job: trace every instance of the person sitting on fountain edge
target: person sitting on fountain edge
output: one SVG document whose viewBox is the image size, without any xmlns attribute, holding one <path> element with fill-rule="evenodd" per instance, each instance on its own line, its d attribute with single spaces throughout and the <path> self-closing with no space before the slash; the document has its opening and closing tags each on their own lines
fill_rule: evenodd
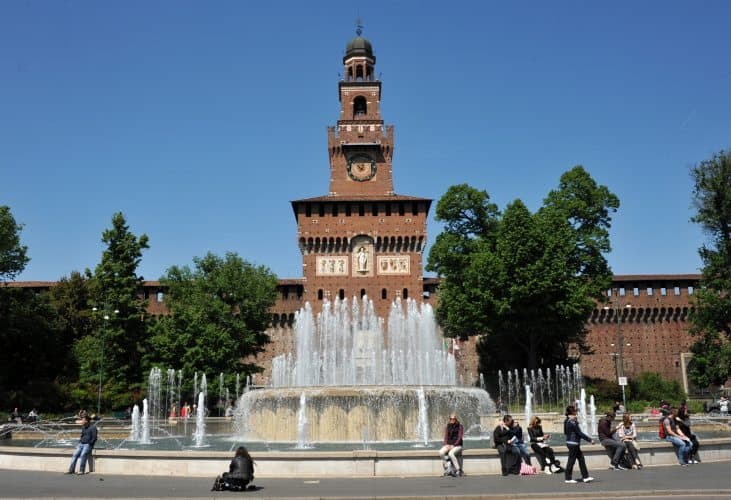
<svg viewBox="0 0 731 500">
<path fill-rule="evenodd" d="M 95 425 L 94 426 L 90 425 L 91 421 L 90 417 L 87 415 L 82 416 L 82 425 L 80 441 L 72 457 L 72 460 L 65 474 L 73 474 L 75 470 L 77 460 L 81 458 L 78 474 L 85 474 L 86 464 L 87 460 L 91 454 L 93 447 L 97 440 L 97 429 Z"/>
<path fill-rule="evenodd" d="M 520 467 L 521 459 L 520 455 L 509 442 L 513 437 L 511 427 L 513 419 L 511 415 L 506 414 L 495 428 L 493 434 L 493 443 L 498 452 L 500 457 L 501 469 L 502 475 L 505 476 L 512 474 L 518 475 L 520 472 Z"/>
<path fill-rule="evenodd" d="M 546 443 L 550 439 L 550 435 L 544 434 L 541 423 L 541 419 L 537 416 L 532 416 L 528 430 L 530 439 L 531 447 L 535 453 L 541 465 L 541 470 L 548 474 L 553 474 L 553 467 L 556 467 L 556 472 L 563 472 L 552 448 Z"/>
<path fill-rule="evenodd" d="M 449 475 L 457 477 L 463 476 L 462 463 L 463 438 L 464 428 L 458 420 L 456 413 L 450 414 L 448 423 L 445 429 L 443 445 L 439 452 L 445 470 L 444 475 Z M 451 461 L 451 467 L 449 466 Z"/>
<path fill-rule="evenodd" d="M 618 430 L 619 426 L 612 428 L 612 423 L 615 417 L 615 413 L 609 410 L 599 422 L 597 428 L 600 444 L 606 449 L 610 456 L 610 468 L 617 470 L 627 470 L 621 463 L 626 451 L 626 445 L 613 437 L 614 433 Z"/>
<path fill-rule="evenodd" d="M 522 429 L 516 420 L 512 420 L 509 425 L 511 434 L 512 437 L 508 443 L 512 446 L 515 452 L 519 453 L 526 465 L 532 466 L 530 455 L 530 453 L 526 444 L 523 439 L 523 434 Z"/>
</svg>

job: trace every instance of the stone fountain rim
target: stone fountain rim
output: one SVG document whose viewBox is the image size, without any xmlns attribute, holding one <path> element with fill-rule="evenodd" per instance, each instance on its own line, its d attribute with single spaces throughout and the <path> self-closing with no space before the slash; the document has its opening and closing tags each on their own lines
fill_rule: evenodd
<svg viewBox="0 0 731 500">
<path fill-rule="evenodd" d="M 438 451 L 435 447 L 427 449 L 391 450 L 366 450 L 326 451 L 258 451 L 253 453 L 255 459 L 267 459 L 316 458 L 348 459 L 354 457 L 381 457 L 385 458 L 406 457 L 418 458 L 423 457 L 433 458 Z M 231 451 L 196 450 L 187 449 L 181 450 L 146 450 L 94 449 L 94 455 L 98 457 L 158 457 L 173 460 L 194 457 L 203 459 L 208 458 L 229 458 L 233 455 Z M 70 456 L 72 449 L 67 447 L 61 448 L 41 448 L 14 446 L 0 446 L 0 454 L 11 455 L 54 456 L 59 455 Z M 497 455 L 497 451 L 493 448 L 467 448 L 462 452 L 467 456 Z M 669 444 L 664 441 L 642 441 L 643 451 L 651 449 L 669 449 Z M 708 447 L 718 445 L 731 445 L 731 437 L 704 439 L 703 443 Z M 604 450 L 600 444 L 583 446 L 584 451 L 591 451 Z"/>
</svg>

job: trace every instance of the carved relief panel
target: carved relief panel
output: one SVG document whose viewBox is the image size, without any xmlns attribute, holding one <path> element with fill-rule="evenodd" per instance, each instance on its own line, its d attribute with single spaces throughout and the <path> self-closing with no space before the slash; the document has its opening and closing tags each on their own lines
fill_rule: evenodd
<svg viewBox="0 0 731 500">
<path fill-rule="evenodd" d="M 377 273 L 380 275 L 410 275 L 410 260 L 409 256 L 403 256 L 395 255 L 393 256 L 379 256 L 377 264 Z"/>
<path fill-rule="evenodd" d="M 316 259 L 316 276 L 348 276 L 348 256 L 318 256 Z"/>
</svg>

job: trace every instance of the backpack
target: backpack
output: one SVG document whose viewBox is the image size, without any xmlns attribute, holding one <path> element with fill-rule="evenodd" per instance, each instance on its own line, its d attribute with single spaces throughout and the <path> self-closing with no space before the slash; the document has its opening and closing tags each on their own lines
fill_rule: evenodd
<svg viewBox="0 0 731 500">
<path fill-rule="evenodd" d="M 660 439 L 665 439 L 666 437 L 666 432 L 664 424 L 666 417 L 664 417 L 660 419 L 659 424 L 659 435 Z"/>
</svg>

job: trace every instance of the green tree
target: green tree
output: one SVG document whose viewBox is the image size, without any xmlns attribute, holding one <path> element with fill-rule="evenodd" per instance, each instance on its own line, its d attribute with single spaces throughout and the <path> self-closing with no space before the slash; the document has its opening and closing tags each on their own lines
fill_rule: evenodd
<svg viewBox="0 0 731 500">
<path fill-rule="evenodd" d="M 142 360 L 146 347 L 147 337 L 145 321 L 146 302 L 140 294 L 144 278 L 136 274 L 144 250 L 149 248 L 148 237 L 144 234 L 138 237 L 131 233 L 122 213 L 115 213 L 112 218 L 112 227 L 103 232 L 102 241 L 106 246 L 100 262 L 92 273 L 87 271 L 89 282 L 90 304 L 98 310 L 91 317 L 93 334 L 81 337 L 76 343 L 74 349 L 80 372 L 80 383 L 75 395 L 82 403 L 90 404 L 95 402 L 101 374 L 102 382 L 102 407 L 106 409 L 126 407 L 139 391 L 144 378 Z"/>
<path fill-rule="evenodd" d="M 75 270 L 68 277 L 64 276 L 50 289 L 50 298 L 56 314 L 55 325 L 59 342 L 63 348 L 58 354 L 60 362 L 59 371 L 57 375 L 59 383 L 78 389 L 78 364 L 73 351 L 75 344 L 83 338 L 94 334 L 94 324 L 92 320 L 92 309 L 89 285 L 90 279 Z"/>
<path fill-rule="evenodd" d="M 11 280 L 20 273 L 22 272 L 29 259 L 27 256 L 27 247 L 21 244 L 20 239 L 20 234 L 23 226 L 16 222 L 8 206 L 0 206 L 0 281 Z"/>
<path fill-rule="evenodd" d="M 435 271 L 442 277 L 437 316 L 446 336 L 480 335 L 481 365 L 490 369 L 546 366 L 565 360 L 568 343 L 573 342 L 583 345 L 585 319 L 611 281 L 611 273 L 603 255 L 610 249 L 608 235 L 611 220 L 609 213 L 617 208 L 618 200 L 606 187 L 597 185 L 583 167 L 576 167 L 563 175 L 558 189 L 550 193 L 539 210 L 532 214 L 520 200 L 512 201 L 501 215 L 487 193 L 466 185 L 452 186 L 437 204 L 436 219 L 445 222 L 445 229 L 437 238 L 429 254 L 427 270 Z"/>
<path fill-rule="evenodd" d="M 692 316 L 691 333 L 699 338 L 690 350 L 695 354 L 689 365 L 689 374 L 692 382 L 700 387 L 723 384 L 731 375 L 731 283 L 731 151 L 721 151 L 709 159 L 701 162 L 692 168 L 691 173 L 694 182 L 693 199 L 697 214 L 690 220 L 700 224 L 709 241 L 698 250 L 703 263 L 701 286 L 696 295 L 695 312 Z"/>
<path fill-rule="evenodd" d="M 47 293 L 37 293 L 30 288 L 0 287 L 0 367 L 0 403 L 6 408 L 12 405 L 28 409 L 32 406 L 39 408 L 56 407 L 62 398 L 54 379 L 59 370 L 59 355 L 63 350 L 54 326 L 55 314 Z"/>
<path fill-rule="evenodd" d="M 221 372 L 231 374 L 241 372 L 247 375 L 261 370 L 254 364 L 245 362 L 243 358 L 262 351 L 269 339 L 265 332 L 270 318 L 269 309 L 276 301 L 277 278 L 268 268 L 250 264 L 234 253 L 227 253 L 223 258 L 210 253 L 201 258 L 193 258 L 195 268 L 172 266 L 161 280 L 167 288 L 166 302 L 171 315 L 159 318 L 152 329 L 151 343 L 152 349 L 148 357 L 148 365 L 160 364 L 164 366 L 180 368 L 191 374 L 195 371 L 213 374 Z"/>
</svg>

